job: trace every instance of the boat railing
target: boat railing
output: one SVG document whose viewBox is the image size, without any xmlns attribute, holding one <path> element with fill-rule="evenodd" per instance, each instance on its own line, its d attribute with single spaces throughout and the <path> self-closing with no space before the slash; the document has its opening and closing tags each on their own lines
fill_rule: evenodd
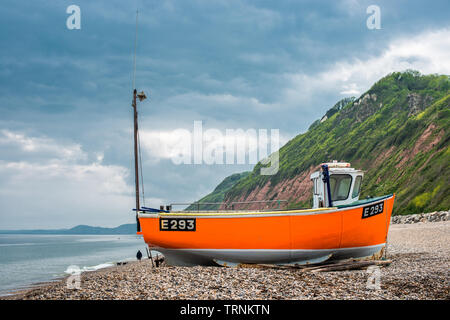
<svg viewBox="0 0 450 320">
<path fill-rule="evenodd" d="M 236 210 L 234 206 L 244 204 L 266 203 L 271 203 L 275 202 L 277 205 L 277 209 L 281 209 L 280 208 L 282 202 L 288 203 L 288 200 L 274 199 L 276 200 L 263 200 L 245 201 L 223 202 L 205 202 L 183 203 L 171 203 L 170 205 L 170 209 L 174 206 L 195 206 L 197 209 L 197 211 L 200 211 L 200 207 L 204 205 L 217 205 L 221 206 L 224 205 L 224 208 L 221 208 L 221 210 Z"/>
</svg>

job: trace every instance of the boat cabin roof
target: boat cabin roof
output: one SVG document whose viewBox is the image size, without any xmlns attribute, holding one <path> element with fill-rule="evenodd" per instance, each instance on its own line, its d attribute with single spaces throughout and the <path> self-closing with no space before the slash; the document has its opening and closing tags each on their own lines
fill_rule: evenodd
<svg viewBox="0 0 450 320">
<path fill-rule="evenodd" d="M 365 171 L 361 170 L 350 167 L 350 163 L 333 161 L 334 162 L 327 163 L 323 163 L 320 165 L 324 165 L 324 164 L 328 165 L 328 167 L 330 174 L 355 174 L 353 175 L 359 174 L 363 174 L 364 172 Z M 312 179 L 318 178 L 320 175 L 321 170 L 320 170 L 313 172 L 310 177 Z"/>
</svg>

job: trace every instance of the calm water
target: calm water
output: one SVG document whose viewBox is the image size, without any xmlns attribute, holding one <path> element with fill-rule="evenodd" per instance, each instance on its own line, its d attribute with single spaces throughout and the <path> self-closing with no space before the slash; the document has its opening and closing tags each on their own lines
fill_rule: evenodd
<svg viewBox="0 0 450 320">
<path fill-rule="evenodd" d="M 37 282 L 50 281 L 56 278 L 67 275 L 70 270 L 69 266 L 77 266 L 86 272 L 113 265 L 119 261 L 135 260 L 136 254 L 139 249 L 142 253 L 144 258 L 147 256 L 145 243 L 142 238 L 135 235 L 4 235 L 0 235 L 0 296 L 13 290 L 25 287 Z"/>
</svg>

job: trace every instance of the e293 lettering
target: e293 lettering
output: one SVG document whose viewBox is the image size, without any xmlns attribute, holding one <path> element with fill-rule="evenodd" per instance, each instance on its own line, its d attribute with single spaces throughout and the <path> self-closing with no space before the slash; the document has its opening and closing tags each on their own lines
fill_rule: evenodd
<svg viewBox="0 0 450 320">
<path fill-rule="evenodd" d="M 160 231 L 196 231 L 196 219 L 194 218 L 160 218 Z"/>
<path fill-rule="evenodd" d="M 382 213 L 384 209 L 384 202 L 380 202 L 380 203 L 373 204 L 365 207 L 363 208 L 362 219 L 371 217 Z"/>
</svg>

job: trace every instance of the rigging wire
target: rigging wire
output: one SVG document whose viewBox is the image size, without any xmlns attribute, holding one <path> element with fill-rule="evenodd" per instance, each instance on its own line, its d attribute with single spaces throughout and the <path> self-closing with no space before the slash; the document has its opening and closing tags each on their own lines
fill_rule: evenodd
<svg viewBox="0 0 450 320">
<path fill-rule="evenodd" d="M 133 90 L 137 89 L 136 88 L 135 81 L 136 83 L 136 54 L 137 50 L 138 28 L 138 8 L 136 11 L 136 18 L 135 37 L 134 46 L 133 67 L 132 89 Z M 143 176 L 142 163 L 141 150 L 140 139 L 139 130 L 137 130 L 138 149 L 139 159 L 139 166 L 138 170 L 140 171 L 140 181 L 142 193 L 142 198 L 143 204 L 145 207 L 145 196 L 144 187 Z"/>
<path fill-rule="evenodd" d="M 134 155 L 133 157 L 134 149 L 133 130 L 134 130 L 133 125 L 134 118 L 133 117 L 133 113 L 130 113 L 130 119 L 128 127 L 128 131 L 130 134 L 129 133 L 128 138 L 129 144 L 128 142 L 129 148 L 130 148 L 128 153 L 129 155 L 129 163 L 128 167 L 130 171 L 130 173 L 133 172 L 134 168 Z M 130 190 L 130 196 L 135 196 L 135 190 L 131 189 Z M 132 183 L 131 180 L 130 183 Z"/>
<path fill-rule="evenodd" d="M 138 28 L 138 10 L 136 10 L 136 21 L 135 36 L 134 49 L 133 68 L 133 73 L 132 86 L 132 90 L 136 89 L 135 85 L 136 69 L 136 54 L 137 46 Z"/>
<path fill-rule="evenodd" d="M 132 75 L 132 86 L 131 91 L 134 91 L 135 87 L 136 65 L 136 58 L 137 42 L 138 20 L 138 10 L 136 10 L 136 16 L 135 37 L 133 54 Z M 130 155 L 129 160 L 129 165 L 130 171 L 132 171 L 134 167 L 134 159 L 133 155 L 134 149 L 133 143 L 134 143 L 133 139 L 133 135 L 130 135 L 130 140 L 131 152 L 128 154 Z M 133 118 L 133 114 L 131 114 L 131 117 L 132 121 L 130 121 L 130 131 L 133 132 L 133 126 L 132 124 L 134 120 Z"/>
<path fill-rule="evenodd" d="M 145 206 L 145 196 L 144 185 L 143 174 L 142 165 L 141 148 L 140 140 L 139 129 L 137 133 L 138 139 L 138 145 L 139 161 L 141 184 L 142 196 L 143 206 Z"/>
</svg>

